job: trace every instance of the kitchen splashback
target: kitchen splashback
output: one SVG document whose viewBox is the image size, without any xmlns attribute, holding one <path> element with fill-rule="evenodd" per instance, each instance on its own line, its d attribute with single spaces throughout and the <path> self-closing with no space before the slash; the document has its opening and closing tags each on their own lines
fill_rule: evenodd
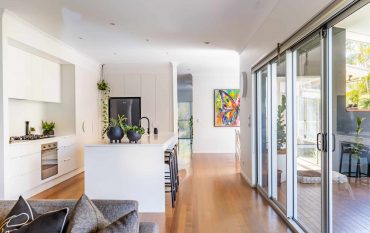
<svg viewBox="0 0 370 233">
<path fill-rule="evenodd" d="M 36 133 L 41 134 L 42 132 L 41 121 L 47 119 L 47 104 L 45 103 L 32 101 L 9 99 L 9 136 L 21 135 L 25 135 L 25 121 L 30 121 L 30 127 L 35 127 Z"/>
</svg>

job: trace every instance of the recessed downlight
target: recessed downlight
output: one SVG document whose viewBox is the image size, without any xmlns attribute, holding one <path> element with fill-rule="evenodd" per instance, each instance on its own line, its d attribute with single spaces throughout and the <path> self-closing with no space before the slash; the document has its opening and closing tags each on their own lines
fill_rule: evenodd
<svg viewBox="0 0 370 233">
<path fill-rule="evenodd" d="M 83 37 L 79 37 L 80 40 L 85 39 Z"/>
<path fill-rule="evenodd" d="M 145 39 L 146 42 L 150 42 L 150 39 Z"/>
<path fill-rule="evenodd" d="M 207 41 L 205 41 L 204 44 L 208 45 L 212 42 Z"/>
<path fill-rule="evenodd" d="M 110 23 L 111 26 L 115 26 L 116 24 L 113 22 Z"/>
</svg>

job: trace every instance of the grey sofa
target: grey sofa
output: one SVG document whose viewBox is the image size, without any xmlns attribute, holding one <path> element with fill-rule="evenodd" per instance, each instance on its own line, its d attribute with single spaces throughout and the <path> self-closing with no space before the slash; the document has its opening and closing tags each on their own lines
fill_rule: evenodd
<svg viewBox="0 0 370 233">
<path fill-rule="evenodd" d="M 138 210 L 138 202 L 134 201 L 126 200 L 92 200 L 105 217 L 108 220 L 112 222 L 116 220 L 122 216 L 134 210 Z M 68 207 L 71 212 L 77 201 L 78 200 L 28 200 L 29 203 L 34 209 L 37 213 L 42 214 L 51 211 L 60 209 L 64 207 Z M 14 205 L 16 201 L 8 201 L 0 200 L 0 222 L 4 219 Z M 158 233 L 159 231 L 158 225 L 154 223 L 144 222 L 140 222 L 140 228 L 139 233 Z"/>
</svg>

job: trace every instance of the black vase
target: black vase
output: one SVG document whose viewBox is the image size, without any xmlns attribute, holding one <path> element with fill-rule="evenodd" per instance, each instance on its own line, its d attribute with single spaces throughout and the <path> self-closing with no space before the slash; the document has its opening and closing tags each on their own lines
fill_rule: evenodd
<svg viewBox="0 0 370 233">
<path fill-rule="evenodd" d="M 124 134 L 124 132 L 121 127 L 115 126 L 117 127 L 113 127 L 108 130 L 107 135 L 110 140 L 110 143 L 114 143 L 113 142 L 117 143 L 117 142 L 121 143 L 121 139 L 123 138 Z"/>
<path fill-rule="evenodd" d="M 127 136 L 129 140 L 129 143 L 133 142 L 137 143 L 140 140 L 142 135 L 134 131 L 131 130 L 127 132 Z"/>
</svg>

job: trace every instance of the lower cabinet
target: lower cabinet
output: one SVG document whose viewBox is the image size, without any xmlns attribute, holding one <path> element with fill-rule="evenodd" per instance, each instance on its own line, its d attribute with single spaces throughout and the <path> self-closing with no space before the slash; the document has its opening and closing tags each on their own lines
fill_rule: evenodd
<svg viewBox="0 0 370 233">
<path fill-rule="evenodd" d="M 70 146 L 65 146 L 59 149 L 58 154 L 58 174 L 62 175 L 72 171 L 78 169 L 78 156 L 76 152 L 76 148 L 75 145 L 68 145 Z"/>
<path fill-rule="evenodd" d="M 6 198 L 15 198 L 20 195 L 24 194 L 54 179 L 71 172 L 83 166 L 80 162 L 74 137 L 59 137 L 61 138 L 56 138 L 52 141 L 58 141 L 58 174 L 42 180 L 41 177 L 41 145 L 48 142 L 38 142 L 21 144 L 23 143 L 10 145 L 10 151 L 8 163 L 8 168 L 6 171 Z"/>
</svg>

